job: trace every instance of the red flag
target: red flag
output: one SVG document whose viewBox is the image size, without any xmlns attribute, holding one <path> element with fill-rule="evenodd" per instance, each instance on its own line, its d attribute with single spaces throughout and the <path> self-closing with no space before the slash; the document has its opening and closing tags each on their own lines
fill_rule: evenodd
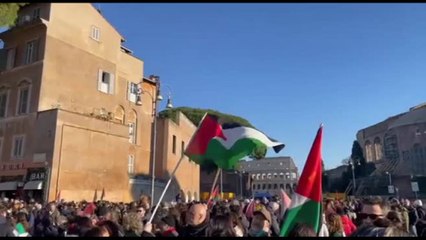
<svg viewBox="0 0 426 240">
<path fill-rule="evenodd" d="M 201 155 L 205 154 L 208 145 L 211 139 L 215 137 L 220 137 L 226 141 L 226 137 L 224 136 L 221 124 L 218 121 L 217 117 L 207 114 L 206 114 L 199 126 L 192 139 L 185 151 L 185 155 Z"/>
<path fill-rule="evenodd" d="M 250 219 L 253 217 L 254 209 L 255 211 L 255 206 L 256 204 L 254 199 L 252 199 L 248 205 L 246 209 L 246 212 L 245 213 L 247 218 Z"/>
<path fill-rule="evenodd" d="M 322 124 L 318 131 L 315 139 L 309 154 L 303 170 L 296 190 L 294 191 L 298 194 L 317 202 L 321 202 L 322 200 L 322 153 L 321 149 L 322 143 L 322 133 L 323 129 Z"/>
<path fill-rule="evenodd" d="M 96 209 L 96 207 L 94 203 L 88 203 L 88 204 L 84 210 L 84 212 L 83 210 L 84 215 L 88 216 L 92 216 L 94 213 Z"/>
</svg>

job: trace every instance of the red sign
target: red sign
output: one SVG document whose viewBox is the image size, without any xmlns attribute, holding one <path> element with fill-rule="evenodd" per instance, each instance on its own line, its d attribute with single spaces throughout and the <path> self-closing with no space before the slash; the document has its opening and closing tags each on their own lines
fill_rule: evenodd
<svg viewBox="0 0 426 240">
<path fill-rule="evenodd" d="M 17 170 L 24 169 L 24 164 L 23 162 L 21 163 L 7 164 L 3 164 L 1 168 L 1 170 Z"/>
</svg>

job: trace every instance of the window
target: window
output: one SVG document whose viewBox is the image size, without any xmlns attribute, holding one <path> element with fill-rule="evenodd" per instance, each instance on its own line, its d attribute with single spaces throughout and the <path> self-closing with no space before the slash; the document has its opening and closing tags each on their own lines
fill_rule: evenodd
<svg viewBox="0 0 426 240">
<path fill-rule="evenodd" d="M 98 28 L 94 26 L 92 26 L 91 31 L 91 38 L 97 41 L 101 40 L 100 39 L 100 32 L 99 28 Z"/>
<path fill-rule="evenodd" d="M 101 70 L 99 70 L 98 77 L 98 91 L 109 94 L 114 94 L 115 79 L 114 74 Z"/>
<path fill-rule="evenodd" d="M 134 157 L 133 155 L 129 155 L 128 158 L 128 174 L 134 174 Z"/>
<path fill-rule="evenodd" d="M 177 136 L 173 135 L 172 140 L 173 141 L 172 144 L 172 153 L 175 154 L 176 154 L 176 137 Z"/>
<path fill-rule="evenodd" d="M 381 143 L 380 138 L 376 137 L 378 138 L 375 138 L 374 143 L 374 148 L 376 156 L 375 155 L 376 159 L 377 160 L 381 160 L 383 155 L 382 152 L 382 147 Z"/>
<path fill-rule="evenodd" d="M 268 184 L 268 189 L 272 189 L 272 185 L 270 184 Z"/>
<path fill-rule="evenodd" d="M 266 186 L 266 184 L 263 184 L 262 186 L 262 190 L 265 190 Z"/>
<path fill-rule="evenodd" d="M 185 144 L 183 140 L 181 143 L 181 155 L 183 158 L 185 150 Z"/>
<path fill-rule="evenodd" d="M 130 123 L 128 124 L 129 128 L 129 143 L 136 144 L 136 124 L 134 123 Z"/>
<path fill-rule="evenodd" d="M 32 20 L 34 20 L 40 18 L 40 8 L 37 8 L 33 10 Z"/>
<path fill-rule="evenodd" d="M 278 185 L 276 184 L 274 184 L 274 189 L 277 189 L 278 187 Z"/>
<path fill-rule="evenodd" d="M 29 103 L 30 87 L 29 85 L 25 85 L 25 86 L 20 87 L 19 92 L 19 99 L 17 113 L 19 115 L 25 114 L 29 112 Z"/>
<path fill-rule="evenodd" d="M 13 146 L 12 157 L 16 159 L 22 159 L 24 155 L 24 136 L 22 135 L 18 136 L 14 136 L 13 139 Z"/>
<path fill-rule="evenodd" d="M 257 189 L 256 188 L 256 185 L 254 183 L 252 186 L 253 190 Z"/>
<path fill-rule="evenodd" d="M 280 189 L 284 189 L 284 184 L 281 184 L 279 185 Z"/>
<path fill-rule="evenodd" d="M 138 84 L 132 82 L 128 82 L 128 100 L 134 103 L 136 103 L 139 89 L 138 86 Z"/>
<path fill-rule="evenodd" d="M 37 58 L 38 42 L 37 40 L 33 40 L 33 41 L 28 42 L 26 46 L 25 59 L 24 65 L 25 64 L 29 64 L 35 61 L 36 61 Z"/>
<path fill-rule="evenodd" d="M 370 141 L 366 141 L 365 145 L 366 157 L 367 162 L 373 161 L 373 157 L 372 148 Z"/>
<path fill-rule="evenodd" d="M 296 173 L 292 172 L 291 175 L 291 179 L 296 179 L 297 177 Z"/>
<path fill-rule="evenodd" d="M 11 69 L 15 66 L 15 62 L 16 48 L 12 48 L 7 50 L 7 59 L 6 68 L 7 70 Z"/>
<path fill-rule="evenodd" d="M 0 90 L 0 118 L 5 118 L 7 113 L 7 108 L 8 92 L 5 90 Z"/>
</svg>

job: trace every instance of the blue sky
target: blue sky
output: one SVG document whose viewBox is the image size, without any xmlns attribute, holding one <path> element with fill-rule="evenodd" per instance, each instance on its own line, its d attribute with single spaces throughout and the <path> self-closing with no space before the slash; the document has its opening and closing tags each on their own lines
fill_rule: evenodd
<svg viewBox="0 0 426 240">
<path fill-rule="evenodd" d="M 143 59 L 145 64 L 145 75 L 155 74 L 161 77 L 162 83 L 171 87 L 174 105 L 216 109 L 223 112 L 241 116 L 272 137 L 286 143 L 286 148 L 279 154 L 293 157 L 301 172 L 320 122 L 324 124 L 323 152 L 326 168 L 331 168 L 340 164 L 341 160 L 350 155 L 352 143 L 358 130 L 383 120 L 390 116 L 406 111 L 411 107 L 425 101 L 426 73 L 426 4 L 142 4 L 103 4 L 93 4 L 100 7 L 103 14 L 126 38 L 126 46 L 133 50 L 135 55 Z"/>
</svg>

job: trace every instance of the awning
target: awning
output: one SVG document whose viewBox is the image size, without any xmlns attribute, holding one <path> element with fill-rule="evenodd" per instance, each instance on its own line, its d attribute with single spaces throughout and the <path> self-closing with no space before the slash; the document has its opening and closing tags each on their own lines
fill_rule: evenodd
<svg viewBox="0 0 426 240">
<path fill-rule="evenodd" d="M 23 189 L 26 190 L 41 190 L 43 186 L 43 181 L 30 181 L 25 184 Z"/>
<path fill-rule="evenodd" d="M 17 188 L 18 182 L 16 181 L 12 181 L 8 182 L 4 182 L 0 183 L 0 191 L 15 191 Z"/>
</svg>

